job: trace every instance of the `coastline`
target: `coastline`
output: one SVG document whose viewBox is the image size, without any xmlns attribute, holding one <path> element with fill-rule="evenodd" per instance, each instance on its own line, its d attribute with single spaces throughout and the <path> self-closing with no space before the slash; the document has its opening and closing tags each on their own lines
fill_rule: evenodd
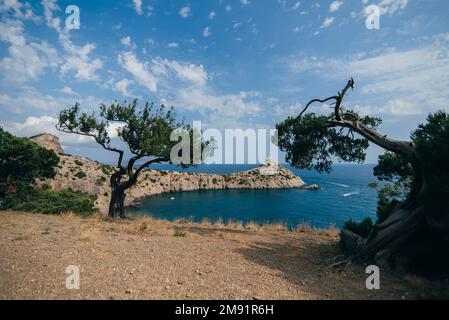
<svg viewBox="0 0 449 320">
<path fill-rule="evenodd" d="M 213 174 L 171 171 L 149 169 L 142 171 L 137 183 L 126 192 L 125 206 L 130 207 L 138 205 L 143 198 L 165 193 L 185 191 L 230 189 L 277 189 L 300 188 L 316 190 L 318 185 L 306 186 L 302 179 L 287 169 L 281 166 L 268 164 L 246 171 L 228 174 Z M 106 214 L 109 203 L 110 189 L 109 182 L 110 176 L 113 172 L 113 168 L 84 157 L 59 154 L 60 160 L 56 175 L 53 179 L 38 182 L 38 186 L 49 185 L 55 190 L 61 190 L 69 188 L 97 195 L 96 206 L 102 214 Z M 262 173 L 267 169 L 276 171 L 269 174 Z"/>
</svg>

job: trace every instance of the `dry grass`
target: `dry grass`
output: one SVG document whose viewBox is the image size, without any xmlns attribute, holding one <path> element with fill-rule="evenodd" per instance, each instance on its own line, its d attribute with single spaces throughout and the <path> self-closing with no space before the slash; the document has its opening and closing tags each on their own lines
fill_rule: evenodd
<svg viewBox="0 0 449 320">
<path fill-rule="evenodd" d="M 297 225 L 295 231 L 299 233 L 314 234 L 328 237 L 333 238 L 338 238 L 339 236 L 340 231 L 336 226 L 335 224 L 331 224 L 328 228 L 316 228 L 312 227 L 309 223 L 302 223 Z"/>
<path fill-rule="evenodd" d="M 98 239 L 101 234 L 100 230 L 96 229 L 98 228 L 88 227 L 82 231 L 79 237 L 79 240 L 87 242 L 93 242 Z"/>
<path fill-rule="evenodd" d="M 228 220 L 226 224 L 226 228 L 228 229 L 237 230 L 241 231 L 245 229 L 243 225 L 243 222 L 241 221 L 229 219 Z"/>
<path fill-rule="evenodd" d="M 174 230 L 173 236 L 178 237 L 185 237 L 187 236 L 187 232 L 183 229 L 185 228 L 175 227 Z"/>
<path fill-rule="evenodd" d="M 66 212 L 61 214 L 62 218 L 67 221 L 72 221 L 79 218 L 75 213 L 70 211 L 71 212 Z"/>
<path fill-rule="evenodd" d="M 199 224 L 202 226 L 208 227 L 212 225 L 212 224 L 208 218 L 203 218 Z"/>
<path fill-rule="evenodd" d="M 277 222 L 275 223 L 270 223 L 264 224 L 261 226 L 261 230 L 272 232 L 285 232 L 289 231 L 289 229 L 287 223 L 283 222 Z"/>
<path fill-rule="evenodd" d="M 249 221 L 245 224 L 245 229 L 251 231 L 259 231 L 261 227 L 260 224 L 257 223 L 251 220 Z"/>
<path fill-rule="evenodd" d="M 142 234 L 149 231 L 149 227 L 152 222 L 152 219 L 146 216 L 141 216 L 143 217 L 134 218 L 132 222 L 133 226 L 133 228 L 138 234 Z"/>
<path fill-rule="evenodd" d="M 226 226 L 225 225 L 223 221 L 222 218 L 218 218 L 214 223 L 213 226 L 218 229 L 222 229 Z"/>
</svg>

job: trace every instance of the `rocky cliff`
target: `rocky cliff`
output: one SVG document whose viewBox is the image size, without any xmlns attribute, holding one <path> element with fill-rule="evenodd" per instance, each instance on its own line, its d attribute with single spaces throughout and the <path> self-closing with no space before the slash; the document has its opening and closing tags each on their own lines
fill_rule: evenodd
<svg viewBox="0 0 449 320">
<path fill-rule="evenodd" d="M 59 138 L 53 135 L 47 133 L 44 133 L 30 137 L 30 141 L 31 140 L 45 148 L 50 149 L 54 151 L 59 154 L 63 154 L 64 152 L 60 144 L 59 139 Z"/>
<path fill-rule="evenodd" d="M 221 189 L 267 189 L 290 188 L 300 188 L 304 186 L 304 181 L 290 171 L 279 165 L 268 162 L 262 166 L 246 171 L 224 175 L 216 174 L 203 174 L 188 172 L 181 172 L 154 170 L 146 170 L 141 173 L 138 183 L 127 191 L 126 205 L 135 205 L 142 199 L 149 196 L 170 192 Z M 54 191 L 69 188 L 98 195 L 96 205 L 102 213 L 107 213 L 110 193 L 109 178 L 114 169 L 105 165 L 83 157 L 64 155 L 61 148 L 52 143 L 52 150 L 60 150 L 60 161 L 55 178 L 42 182 L 53 187 Z M 41 140 L 40 144 L 47 147 L 51 144 Z M 57 141 L 51 137 L 51 141 Z"/>
</svg>

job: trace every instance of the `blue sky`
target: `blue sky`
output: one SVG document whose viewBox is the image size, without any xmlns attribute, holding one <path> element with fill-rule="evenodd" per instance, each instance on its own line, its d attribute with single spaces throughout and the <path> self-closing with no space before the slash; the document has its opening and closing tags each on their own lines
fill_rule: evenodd
<svg viewBox="0 0 449 320">
<path fill-rule="evenodd" d="M 356 90 L 346 99 L 346 104 L 365 114 L 375 115 L 385 118 L 381 130 L 390 136 L 405 140 L 418 123 L 423 122 L 427 113 L 440 109 L 449 110 L 449 2 L 445 0 L 345 0 L 338 1 L 232 0 L 170 1 L 166 0 L 88 1 L 33 1 L 1 0 L 0 5 L 0 125 L 18 135 L 26 136 L 42 132 L 56 133 L 54 126 L 59 111 L 79 101 L 85 110 L 95 110 L 101 102 L 132 100 L 135 96 L 141 100 L 173 105 L 180 116 L 188 121 L 201 120 L 205 128 L 274 128 L 276 123 L 288 116 L 298 114 L 304 104 L 312 98 L 334 95 L 352 75 L 356 81 Z M 87 139 L 59 134 L 66 152 L 88 156 L 103 161 L 110 159 Z M 380 30 L 368 30 L 365 25 L 365 7 L 376 4 L 381 11 Z M 67 31 L 65 27 L 67 5 L 77 5 L 80 9 L 80 29 Z M 366 162 L 375 162 L 380 149 L 371 147 Z M 315 106 L 315 112 L 327 112 L 327 106 Z"/>
</svg>

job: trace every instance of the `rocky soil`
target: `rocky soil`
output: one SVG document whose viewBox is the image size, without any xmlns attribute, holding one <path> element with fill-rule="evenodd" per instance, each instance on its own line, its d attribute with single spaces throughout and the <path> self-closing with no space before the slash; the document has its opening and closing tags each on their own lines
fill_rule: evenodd
<svg viewBox="0 0 449 320">
<path fill-rule="evenodd" d="M 54 216 L 15 212 L 0 212 L 0 299 L 396 299 L 441 298 L 449 292 L 447 283 L 429 281 L 415 276 L 401 274 L 393 275 L 381 270 L 381 290 L 367 290 L 365 284 L 365 266 L 353 264 L 336 269 L 328 267 L 338 253 L 336 231 L 306 231 L 298 232 L 287 231 L 280 226 L 229 226 L 221 224 L 195 224 L 179 221 L 173 223 L 145 218 L 111 222 L 95 218 L 80 218 L 72 215 Z M 70 264 L 80 267 L 80 290 L 70 290 L 66 288 L 66 269 Z"/>
</svg>

